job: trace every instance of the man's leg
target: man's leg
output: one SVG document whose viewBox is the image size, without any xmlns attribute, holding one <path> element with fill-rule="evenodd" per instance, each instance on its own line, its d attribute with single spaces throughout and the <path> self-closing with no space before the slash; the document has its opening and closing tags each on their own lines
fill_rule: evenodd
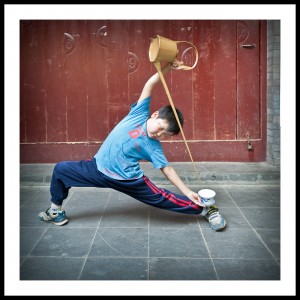
<svg viewBox="0 0 300 300">
<path fill-rule="evenodd" d="M 219 212 L 219 209 L 215 206 L 208 207 L 204 208 L 198 205 L 191 201 L 188 197 L 178 194 L 172 192 L 166 189 L 158 188 L 155 184 L 150 181 L 148 177 L 144 176 L 142 178 L 135 180 L 121 181 L 111 180 L 109 186 L 114 189 L 124 193 L 142 202 L 158 208 L 164 209 L 180 213 L 189 214 L 199 214 L 205 217 L 208 221 L 211 227 L 214 231 L 218 231 L 224 228 L 226 224 L 226 222 Z"/>
<path fill-rule="evenodd" d="M 39 218 L 43 221 L 50 222 L 56 225 L 63 225 L 67 223 L 68 219 L 64 210 L 62 210 L 62 204 L 64 200 L 68 197 L 69 189 L 72 187 L 105 187 L 105 184 L 103 180 L 103 174 L 98 171 L 95 165 L 92 160 L 82 160 L 80 161 L 66 161 L 58 163 L 55 165 L 52 176 L 50 189 L 51 197 L 51 207 L 44 212 L 39 213 Z"/>
</svg>

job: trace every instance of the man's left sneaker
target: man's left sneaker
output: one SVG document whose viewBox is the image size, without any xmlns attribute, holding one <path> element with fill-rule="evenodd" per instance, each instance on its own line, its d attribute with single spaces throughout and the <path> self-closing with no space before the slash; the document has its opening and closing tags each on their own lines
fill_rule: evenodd
<svg viewBox="0 0 300 300">
<path fill-rule="evenodd" d="M 226 225 L 226 222 L 219 212 L 219 210 L 216 206 L 212 206 L 208 208 L 205 217 L 208 221 L 210 226 L 214 231 L 218 231 L 223 229 Z"/>
<path fill-rule="evenodd" d="M 39 218 L 41 221 L 50 222 L 56 225 L 63 225 L 68 222 L 68 219 L 66 215 L 65 211 L 51 210 L 53 209 L 49 208 L 44 212 L 40 212 L 39 214 Z"/>
</svg>

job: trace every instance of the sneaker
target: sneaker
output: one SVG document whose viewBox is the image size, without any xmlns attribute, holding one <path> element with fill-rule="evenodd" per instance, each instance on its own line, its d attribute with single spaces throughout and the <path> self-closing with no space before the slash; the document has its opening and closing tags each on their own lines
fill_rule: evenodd
<svg viewBox="0 0 300 300">
<path fill-rule="evenodd" d="M 218 231 L 224 228 L 226 224 L 226 222 L 219 212 L 219 210 L 216 206 L 212 206 L 210 207 L 209 207 L 205 217 L 208 221 L 210 226 L 214 231 Z"/>
<path fill-rule="evenodd" d="M 56 225 L 63 225 L 68 222 L 68 219 L 66 215 L 65 211 L 54 211 L 50 209 L 52 208 L 48 208 L 45 212 L 40 212 L 39 215 L 39 219 L 42 221 L 50 222 Z"/>
</svg>

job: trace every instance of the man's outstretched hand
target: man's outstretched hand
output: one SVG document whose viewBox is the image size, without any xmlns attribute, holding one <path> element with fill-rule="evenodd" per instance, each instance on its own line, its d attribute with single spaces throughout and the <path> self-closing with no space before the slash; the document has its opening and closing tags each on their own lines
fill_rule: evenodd
<svg viewBox="0 0 300 300">
<path fill-rule="evenodd" d="M 183 62 L 176 59 L 172 62 L 171 69 L 174 70 L 181 70 L 185 68 L 185 66 L 183 66 Z"/>
<path fill-rule="evenodd" d="M 202 204 L 201 201 L 200 196 L 196 193 L 192 191 L 191 190 L 187 196 L 190 200 L 199 206 L 204 207 L 206 206 Z"/>
</svg>

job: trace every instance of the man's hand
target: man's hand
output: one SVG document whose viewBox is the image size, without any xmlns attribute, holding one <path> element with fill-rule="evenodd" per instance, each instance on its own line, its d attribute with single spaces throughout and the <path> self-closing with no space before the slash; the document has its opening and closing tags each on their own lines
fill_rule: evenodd
<svg viewBox="0 0 300 300">
<path fill-rule="evenodd" d="M 200 198 L 198 194 L 192 191 L 190 191 L 187 195 L 188 198 L 193 202 L 198 205 L 202 207 L 204 207 L 206 206 L 202 204 Z"/>
<path fill-rule="evenodd" d="M 183 62 L 176 59 L 172 62 L 171 67 L 171 69 L 174 70 L 181 70 L 185 68 L 185 66 L 183 66 Z"/>
</svg>

